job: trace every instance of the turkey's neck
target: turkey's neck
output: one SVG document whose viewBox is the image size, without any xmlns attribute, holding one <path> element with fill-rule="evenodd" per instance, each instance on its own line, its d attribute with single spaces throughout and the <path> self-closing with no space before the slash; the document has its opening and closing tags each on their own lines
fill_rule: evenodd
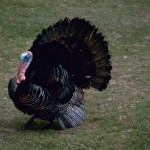
<svg viewBox="0 0 150 150">
<path fill-rule="evenodd" d="M 22 83 L 20 82 L 26 79 L 25 74 L 26 71 L 29 65 L 30 64 L 28 64 L 21 62 L 19 68 L 18 67 L 17 79 L 17 83 Z"/>
</svg>

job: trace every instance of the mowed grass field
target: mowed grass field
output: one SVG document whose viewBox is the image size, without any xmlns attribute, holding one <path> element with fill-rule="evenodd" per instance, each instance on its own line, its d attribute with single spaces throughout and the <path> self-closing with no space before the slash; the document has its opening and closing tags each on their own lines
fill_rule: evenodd
<svg viewBox="0 0 150 150">
<path fill-rule="evenodd" d="M 7 150 L 80 150 L 150 150 L 150 1 L 148 0 L 89 0 L 33 0 L 0 0 L 0 150 Z M 17 110 L 8 96 L 7 87 L 9 79 L 16 75 L 20 57 L 20 54 L 30 48 L 32 42 L 36 36 L 44 28 L 46 28 L 60 19 L 62 19 L 66 16 L 71 18 L 79 16 L 85 18 L 98 27 L 101 32 L 106 36 L 106 39 L 109 43 L 109 47 L 112 57 L 111 59 L 113 67 L 112 74 L 112 79 L 107 89 L 103 92 L 99 92 L 93 89 L 85 90 L 85 121 L 81 126 L 65 130 L 58 130 L 57 128 L 53 130 L 43 130 L 41 129 L 47 122 L 36 120 L 34 127 L 28 130 L 21 130 L 21 127 L 30 117 Z"/>
</svg>

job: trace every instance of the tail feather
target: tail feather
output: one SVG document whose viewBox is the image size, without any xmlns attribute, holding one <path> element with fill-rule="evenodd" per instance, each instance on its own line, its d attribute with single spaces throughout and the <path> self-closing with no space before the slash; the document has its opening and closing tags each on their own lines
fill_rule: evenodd
<svg viewBox="0 0 150 150">
<path fill-rule="evenodd" d="M 76 85 L 83 88 L 89 87 L 90 85 L 99 90 L 105 89 L 107 86 L 111 77 L 111 70 L 112 68 L 110 60 L 111 55 L 109 53 L 108 47 L 108 43 L 104 40 L 104 36 L 100 33 L 98 32 L 98 28 L 92 25 L 87 21 L 85 19 L 75 18 L 71 20 L 68 18 L 63 19 L 65 20 L 61 20 L 46 29 L 47 30 L 44 29 L 41 34 L 39 34 L 33 43 L 33 45 L 30 50 L 35 53 L 37 47 L 40 45 L 50 44 L 54 42 L 59 45 L 62 45 L 67 53 L 65 60 L 68 61 L 68 65 L 67 62 L 64 67 L 68 70 L 69 74 Z M 58 58 L 62 57 L 62 53 L 58 54 Z M 49 49 L 49 51 L 54 51 L 51 49 Z M 43 51 L 44 53 L 44 48 Z"/>
</svg>

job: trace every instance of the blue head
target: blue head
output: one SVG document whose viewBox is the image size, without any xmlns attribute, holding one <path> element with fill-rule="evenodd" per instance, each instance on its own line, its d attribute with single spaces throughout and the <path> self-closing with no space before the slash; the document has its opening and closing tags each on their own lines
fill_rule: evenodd
<svg viewBox="0 0 150 150">
<path fill-rule="evenodd" d="M 21 59 L 20 64 L 18 70 L 17 79 L 17 83 L 20 83 L 21 81 L 26 79 L 25 74 L 25 73 L 31 62 L 33 58 L 33 56 L 32 52 L 28 51 L 25 52 L 21 54 Z"/>
</svg>

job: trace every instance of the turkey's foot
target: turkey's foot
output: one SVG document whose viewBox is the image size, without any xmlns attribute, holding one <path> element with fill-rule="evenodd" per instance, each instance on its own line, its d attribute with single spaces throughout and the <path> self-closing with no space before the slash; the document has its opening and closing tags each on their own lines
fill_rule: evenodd
<svg viewBox="0 0 150 150">
<path fill-rule="evenodd" d="M 23 131 L 24 130 L 29 128 L 33 126 L 34 122 L 34 119 L 37 117 L 34 116 L 32 117 L 31 117 L 29 121 L 22 126 Z"/>
</svg>

